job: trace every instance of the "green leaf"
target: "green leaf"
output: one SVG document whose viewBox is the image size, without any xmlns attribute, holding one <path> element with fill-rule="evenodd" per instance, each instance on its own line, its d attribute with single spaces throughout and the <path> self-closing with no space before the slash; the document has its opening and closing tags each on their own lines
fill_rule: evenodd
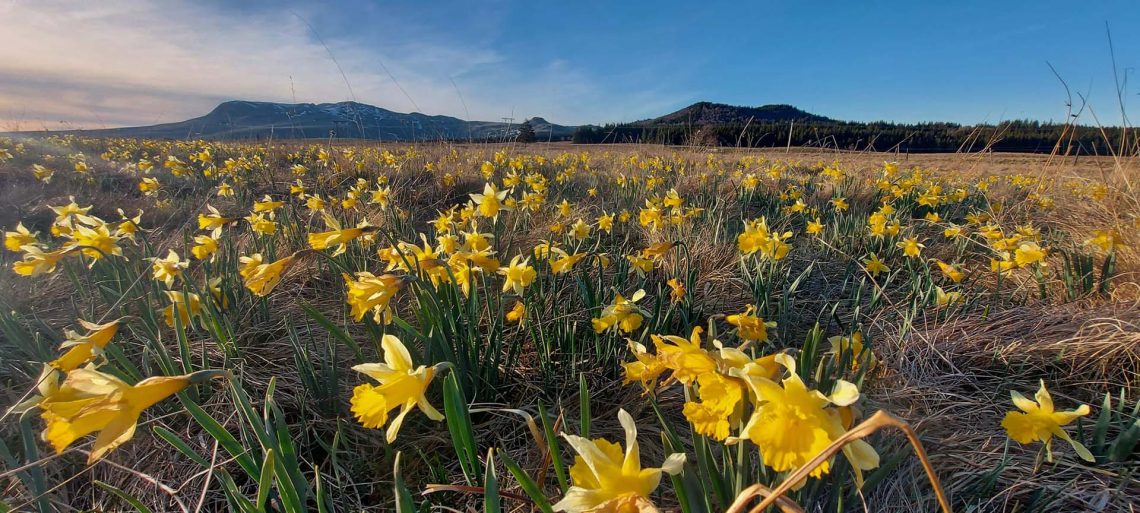
<svg viewBox="0 0 1140 513">
<path fill-rule="evenodd" d="M 499 486 L 494 463 L 494 448 L 489 448 L 487 453 L 484 486 L 484 513 L 502 513 L 502 508 L 499 493 Z"/>
<path fill-rule="evenodd" d="M 270 494 L 273 483 L 273 470 L 275 463 L 275 453 L 273 449 L 267 450 L 263 461 L 261 474 L 258 481 L 258 491 L 255 504 L 258 511 L 265 511 L 265 506 Z"/>
<path fill-rule="evenodd" d="M 444 403 L 446 420 L 456 454 L 467 483 L 471 485 L 482 481 L 481 468 L 478 459 L 478 453 L 467 403 L 455 374 L 449 373 L 444 382 Z"/>
<path fill-rule="evenodd" d="M 1129 427 L 1129 428 L 1119 435 L 1110 448 L 1110 460 L 1118 462 L 1125 461 L 1130 457 L 1140 440 L 1140 419 L 1136 419 Z"/>
<path fill-rule="evenodd" d="M 184 407 L 201 427 L 225 449 L 251 478 L 259 476 L 261 472 L 260 465 L 251 456 L 245 446 L 241 443 L 219 423 L 199 406 L 195 403 L 184 398 L 180 397 Z"/>
<path fill-rule="evenodd" d="M 393 468 L 394 488 L 394 497 L 396 501 L 396 509 L 397 513 L 416 513 L 416 507 L 411 493 L 408 489 L 404 481 L 401 470 L 400 462 L 402 454 L 401 452 L 397 452 Z"/>
<path fill-rule="evenodd" d="M 1111 394 L 1106 393 L 1102 406 L 1100 414 L 1095 425 L 1093 436 L 1093 451 L 1097 454 L 1103 454 L 1107 437 L 1107 433 L 1111 423 L 1112 403 L 1111 398 Z"/>
<path fill-rule="evenodd" d="M 231 476 L 223 469 L 219 469 L 216 475 L 217 479 L 222 483 L 222 491 L 231 507 L 230 509 L 247 513 L 264 513 L 256 509 L 255 505 L 244 496 Z"/>
<path fill-rule="evenodd" d="M 137 498 L 130 494 L 114 486 L 104 482 L 96 480 L 94 484 L 103 489 L 118 497 L 131 506 L 136 511 L 140 513 L 151 513 L 151 510 L 146 506 Z"/>
<path fill-rule="evenodd" d="M 580 436 L 584 438 L 589 438 L 591 419 L 589 396 L 588 391 L 588 387 L 586 382 L 584 373 L 579 373 L 580 424 Z"/>
<path fill-rule="evenodd" d="M 203 467 L 210 467 L 210 462 L 197 453 L 176 434 L 164 427 L 155 425 L 152 429 L 155 434 L 175 447 L 179 452 L 199 465 Z"/>
<path fill-rule="evenodd" d="M 324 328 L 337 339 L 343 342 L 352 349 L 358 362 L 364 362 L 363 354 L 359 345 L 342 329 L 333 323 L 319 311 L 307 303 L 302 303 L 302 308 L 306 314 Z"/>
<path fill-rule="evenodd" d="M 530 478 L 506 452 L 500 451 L 499 456 L 504 464 L 526 494 L 534 502 L 534 506 L 544 513 L 553 513 L 553 509 L 549 502 L 543 494 L 540 487 Z"/>
<path fill-rule="evenodd" d="M 552 425 L 543 404 L 540 400 L 538 403 L 538 410 L 543 429 L 545 439 L 558 481 L 559 487 L 563 494 L 567 491 L 569 484 L 563 459 L 561 453 L 557 435 L 554 433 Z"/>
</svg>

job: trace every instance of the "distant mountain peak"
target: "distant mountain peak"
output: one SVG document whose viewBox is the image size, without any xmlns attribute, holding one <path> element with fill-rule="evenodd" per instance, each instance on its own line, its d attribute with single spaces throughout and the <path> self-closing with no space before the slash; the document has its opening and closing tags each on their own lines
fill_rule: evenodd
<svg viewBox="0 0 1140 513">
<path fill-rule="evenodd" d="M 768 121 L 792 121 L 827 122 L 834 121 L 829 118 L 809 113 L 790 105 L 784 104 L 773 104 L 756 107 L 737 106 L 706 101 L 700 101 L 672 113 L 647 121 L 646 124 L 690 124 L 695 125 L 747 123 L 750 119 L 755 122 Z"/>
<path fill-rule="evenodd" d="M 206 115 L 180 122 L 148 126 L 82 131 L 85 135 L 176 139 L 325 138 L 329 137 L 392 140 L 446 140 L 511 138 L 518 131 L 501 122 L 467 121 L 452 117 L 414 112 L 405 114 L 354 101 L 344 101 L 332 103 L 298 103 L 294 104 L 241 100 L 229 100 L 219 104 Z M 552 124 L 541 118 L 534 118 L 531 123 L 540 136 L 549 140 L 569 139 L 576 127 Z"/>
</svg>

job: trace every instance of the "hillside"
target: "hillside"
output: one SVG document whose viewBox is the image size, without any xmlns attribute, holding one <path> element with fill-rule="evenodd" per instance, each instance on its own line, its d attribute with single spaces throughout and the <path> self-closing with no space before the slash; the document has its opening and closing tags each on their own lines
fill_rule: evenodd
<svg viewBox="0 0 1140 513">
<path fill-rule="evenodd" d="M 829 118 L 809 113 L 790 105 L 778 104 L 755 107 L 738 106 L 709 102 L 698 102 L 677 111 L 649 120 L 639 123 L 646 125 L 668 125 L 679 124 L 698 125 L 746 123 L 750 121 L 757 122 L 785 122 L 789 121 L 826 122 L 834 122 Z"/>
<path fill-rule="evenodd" d="M 76 131 L 91 136 L 134 137 L 164 139 L 201 139 L 224 140 L 268 138 L 298 139 L 327 137 L 408 141 L 474 139 L 494 139 L 515 133 L 516 129 L 502 122 L 480 121 L 466 121 L 448 116 L 432 116 L 419 113 L 401 113 L 357 102 L 291 104 L 247 101 L 228 101 L 220 104 L 206 115 L 184 121 L 148 126 Z M 533 118 L 532 123 L 538 140 L 569 138 L 576 127 L 553 124 L 542 118 Z"/>
</svg>

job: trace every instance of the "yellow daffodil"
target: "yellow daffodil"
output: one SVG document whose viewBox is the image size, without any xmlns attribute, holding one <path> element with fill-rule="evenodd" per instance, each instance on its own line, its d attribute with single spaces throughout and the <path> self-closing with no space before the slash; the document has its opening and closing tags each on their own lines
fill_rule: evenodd
<svg viewBox="0 0 1140 513">
<path fill-rule="evenodd" d="M 209 212 L 208 214 L 199 214 L 198 219 L 198 225 L 200 230 L 219 230 L 227 224 L 228 224 L 236 220 L 232 218 L 223 217 L 217 209 L 208 204 L 206 206 Z"/>
<path fill-rule="evenodd" d="M 187 269 L 190 262 L 181 260 L 180 256 L 173 249 L 169 249 L 167 257 L 163 258 L 152 258 L 152 268 L 154 280 L 164 283 L 168 288 L 173 286 L 174 281 L 182 275 L 183 270 Z"/>
<path fill-rule="evenodd" d="M 889 267 L 884 264 L 877 256 L 878 255 L 872 253 L 870 258 L 863 260 L 863 263 L 868 273 L 874 277 L 881 273 L 890 271 Z"/>
<path fill-rule="evenodd" d="M 524 304 L 520 301 L 516 301 L 511 309 L 505 313 L 505 321 L 517 323 L 521 325 L 524 323 L 526 311 Z"/>
<path fill-rule="evenodd" d="M 702 374 L 717 371 L 717 361 L 709 352 L 702 347 L 701 335 L 704 331 L 699 327 L 693 327 L 689 340 L 679 336 L 669 335 L 662 336 L 651 335 L 657 353 L 657 357 L 667 369 L 672 370 L 670 380 L 676 380 L 687 385 L 692 385 Z"/>
<path fill-rule="evenodd" d="M 770 231 L 765 218 L 760 218 L 746 222 L 744 232 L 737 237 L 738 249 L 745 255 L 751 255 L 757 253 L 766 258 L 773 260 L 779 260 L 785 257 L 790 250 L 790 245 L 782 241 L 793 236 L 790 231 L 782 233 Z"/>
<path fill-rule="evenodd" d="M 653 244 L 645 248 L 641 252 L 641 256 L 644 258 L 659 260 L 677 245 L 675 244 L 677 243 L 670 241 Z"/>
<path fill-rule="evenodd" d="M 139 225 L 143 213 L 140 209 L 137 214 L 133 217 L 128 218 L 124 211 L 120 207 L 117 211 L 122 218 L 116 226 L 115 235 L 121 237 L 129 239 L 133 241 L 135 235 L 139 229 Z"/>
<path fill-rule="evenodd" d="M 960 282 L 964 276 L 963 272 L 959 270 L 954 266 L 946 263 L 940 260 L 935 260 L 936 263 L 945 277 L 956 283 Z"/>
<path fill-rule="evenodd" d="M 877 360 L 873 352 L 868 349 L 864 352 L 865 347 L 863 343 L 863 337 L 861 331 L 857 331 L 850 336 L 834 336 L 827 338 L 832 347 L 830 353 L 834 355 L 838 358 L 842 355 L 846 354 L 850 355 L 852 370 L 858 370 L 865 359 L 867 363 L 866 370 L 872 370 L 877 364 Z"/>
<path fill-rule="evenodd" d="M 201 313 L 201 306 L 200 295 L 193 293 L 184 293 L 180 291 L 164 291 L 171 303 L 170 305 L 163 310 L 165 322 L 170 328 L 175 326 L 174 316 L 177 314 L 181 323 L 184 327 L 188 325 L 192 317 L 198 317 Z"/>
<path fill-rule="evenodd" d="M 122 256 L 122 249 L 118 245 L 120 238 L 111 233 L 105 223 L 101 223 L 93 227 L 76 225 L 71 233 L 72 241 L 67 247 L 71 249 L 78 249 L 85 255 L 91 258 L 93 262 L 109 256 Z"/>
<path fill-rule="evenodd" d="M 602 215 L 598 216 L 597 221 L 598 229 L 607 233 L 611 233 L 613 228 L 614 220 L 614 216 L 607 213 L 603 213 Z"/>
<path fill-rule="evenodd" d="M 54 271 L 58 263 L 66 255 L 66 250 L 52 251 L 45 251 L 37 246 L 33 245 L 26 245 L 22 247 L 25 253 L 21 261 L 13 263 L 13 271 L 19 275 L 31 277 Z"/>
<path fill-rule="evenodd" d="M 157 179 L 150 177 L 143 177 L 138 185 L 138 190 L 148 197 L 158 192 L 160 188 L 160 184 Z"/>
<path fill-rule="evenodd" d="M 271 235 L 277 232 L 277 223 L 270 218 L 265 217 L 263 214 L 257 213 L 245 217 L 246 221 L 250 224 L 250 228 L 256 233 L 263 235 Z"/>
<path fill-rule="evenodd" d="M 498 216 L 500 210 L 504 209 L 503 201 L 509 192 L 505 190 L 501 191 L 492 183 L 486 183 L 482 194 L 474 193 L 470 194 L 471 199 L 477 206 L 478 213 L 483 217 L 494 218 Z"/>
<path fill-rule="evenodd" d="M 725 317 L 726 322 L 737 327 L 737 336 L 744 340 L 755 342 L 767 342 L 769 339 L 768 330 L 776 327 L 776 322 L 772 321 L 765 321 L 760 317 L 753 314 L 754 309 L 754 305 L 748 305 L 744 313 L 736 314 L 730 314 Z"/>
<path fill-rule="evenodd" d="M 639 308 L 634 304 L 645 296 L 645 290 L 638 290 L 628 300 L 619 293 L 612 304 L 606 306 L 601 313 L 600 317 L 592 319 L 592 326 L 597 334 L 615 327 L 619 328 L 621 332 L 630 333 L 639 328 L 644 318 Z"/>
<path fill-rule="evenodd" d="M 112 375 L 81 367 L 70 372 L 58 389 L 44 398 L 40 405 L 46 426 L 42 434 L 43 439 L 51 444 L 58 455 L 77 440 L 91 433 L 98 432 L 87 462 L 92 464 L 133 437 L 139 417 L 144 410 L 191 385 L 222 374 L 217 371 L 203 371 L 181 376 L 163 376 L 147 378 L 132 386 Z"/>
<path fill-rule="evenodd" d="M 896 247 L 903 250 L 904 256 L 911 258 L 915 258 L 919 257 L 921 253 L 921 249 L 926 247 L 915 237 L 911 237 L 903 240 L 896 243 Z"/>
<path fill-rule="evenodd" d="M 808 222 L 805 230 L 808 234 L 817 235 L 822 233 L 824 226 L 817 216 L 813 221 Z"/>
<path fill-rule="evenodd" d="M 55 171 L 40 164 L 33 164 L 32 169 L 33 174 L 35 178 L 46 184 L 50 183 Z"/>
<path fill-rule="evenodd" d="M 676 278 L 671 278 L 665 283 L 671 289 L 670 300 L 674 303 L 682 302 L 685 298 L 686 292 L 686 288 L 684 283 Z"/>
<path fill-rule="evenodd" d="M 367 233 L 375 230 L 375 228 L 370 226 L 365 222 L 355 227 L 351 228 L 342 229 L 338 221 L 330 215 L 325 214 L 325 220 L 331 229 L 330 231 L 307 234 L 310 247 L 315 250 L 323 250 L 333 246 L 338 246 L 331 256 L 337 256 L 345 252 L 347 248 L 347 243 L 362 236 Z"/>
<path fill-rule="evenodd" d="M 585 257 L 586 253 L 576 253 L 572 255 L 567 254 L 558 249 L 557 253 L 561 255 L 557 258 L 550 260 L 549 264 L 553 273 L 558 274 L 563 274 L 568 272 L 573 269 L 574 265 Z"/>
<path fill-rule="evenodd" d="M 570 228 L 570 233 L 573 238 L 580 241 L 589 237 L 591 229 L 589 225 L 582 219 L 578 219 Z"/>
<path fill-rule="evenodd" d="M 683 413 L 686 418 L 693 426 L 696 432 L 722 442 L 729 436 L 730 418 L 736 410 L 744 395 L 744 384 L 736 379 L 727 377 L 717 372 L 708 372 L 697 376 L 699 402 L 687 401 L 683 407 Z"/>
<path fill-rule="evenodd" d="M 345 301 L 351 306 L 353 318 L 359 323 L 367 313 L 372 312 L 374 321 L 378 324 L 391 322 L 392 313 L 390 304 L 391 300 L 404 284 L 405 280 L 398 276 L 391 274 L 376 276 L 368 272 L 358 272 L 355 279 L 346 274 L 342 275 L 348 288 Z"/>
<path fill-rule="evenodd" d="M 757 401 L 750 419 L 742 429 L 740 439 L 747 439 L 758 447 L 765 465 L 778 472 L 790 471 L 803 466 L 845 432 L 844 424 L 838 407 L 848 407 L 859 399 L 859 392 L 855 385 L 842 380 L 837 381 L 833 393 L 829 396 L 808 388 L 795 371 L 795 361 L 787 354 L 779 354 L 776 361 L 787 369 L 788 375 L 779 383 L 764 378 L 751 378 L 747 380 Z M 845 445 L 843 452 L 857 473 L 857 482 L 861 482 L 861 471 L 878 467 L 879 456 L 870 445 L 860 439 Z M 819 477 L 830 472 L 830 462 L 825 461 L 811 472 L 811 477 Z M 729 437 L 728 443 L 735 443 L 739 440 Z"/>
<path fill-rule="evenodd" d="M 61 349 L 70 349 L 59 358 L 51 362 L 51 366 L 65 373 L 73 370 L 93 360 L 101 354 L 103 350 L 117 332 L 121 319 L 117 319 L 108 323 L 102 324 L 97 324 L 82 320 L 77 321 L 89 332 L 81 335 L 74 331 L 68 330 L 66 334 L 66 339 L 61 346 Z"/>
<path fill-rule="evenodd" d="M 663 360 L 648 352 L 645 346 L 632 340 L 627 339 L 631 351 L 635 357 L 635 361 L 622 363 L 624 371 L 624 383 L 628 384 L 638 380 L 647 391 L 651 388 L 650 384 L 655 381 L 664 371 L 668 370 Z"/>
<path fill-rule="evenodd" d="M 372 363 L 356 365 L 352 369 L 376 380 L 380 385 L 365 383 L 355 387 L 351 401 L 351 410 L 360 423 L 367 428 L 378 429 L 388 424 L 390 412 L 397 408 L 401 409 L 386 430 L 386 439 L 389 444 L 395 441 L 404 419 L 413 407 L 418 407 L 430 420 L 439 421 L 445 418 L 428 401 L 425 395 L 428 387 L 439 367 L 414 366 L 410 353 L 403 343 L 394 335 L 384 335 L 380 343 L 384 353 L 384 363 Z"/>
<path fill-rule="evenodd" d="M 193 238 L 195 244 L 191 249 L 191 253 L 196 259 L 201 260 L 212 259 L 219 248 L 217 239 L 209 235 L 198 235 Z"/>
<path fill-rule="evenodd" d="M 276 210 L 284 206 L 284 201 L 274 201 L 269 195 L 265 195 L 263 199 L 254 203 L 253 210 L 254 213 L 266 213 L 272 219 Z"/>
<path fill-rule="evenodd" d="M 1122 240 L 1119 231 L 1112 229 L 1104 229 L 1102 230 L 1093 230 L 1092 237 L 1084 241 L 1084 244 L 1096 246 L 1105 252 L 1111 252 L 1117 247 L 1122 245 Z"/>
<path fill-rule="evenodd" d="M 250 256 L 244 256 L 239 259 L 241 266 L 238 273 L 243 277 L 245 286 L 255 295 L 263 297 L 271 292 L 279 282 L 282 274 L 295 260 L 296 254 L 285 257 L 271 263 L 263 263 L 263 257 L 259 252 Z"/>
<path fill-rule="evenodd" d="M 1094 461 L 1093 455 L 1081 444 L 1070 437 L 1062 428 L 1080 417 L 1088 415 L 1090 411 L 1089 407 L 1083 404 L 1071 411 L 1056 411 L 1052 398 L 1047 389 L 1042 379 L 1034 401 L 1030 400 L 1015 390 L 1011 391 L 1012 401 L 1020 411 L 1011 411 L 1007 413 L 1001 424 L 1006 430 L 1010 438 L 1022 444 L 1038 441 L 1044 442 L 1048 461 L 1052 462 L 1052 438 L 1055 436 L 1068 442 L 1082 459 L 1090 462 Z"/>
<path fill-rule="evenodd" d="M 5 232 L 4 244 L 7 249 L 14 252 L 20 252 L 22 247 L 28 245 L 33 244 L 37 241 L 36 237 L 38 233 L 32 233 L 21 223 L 19 223 L 14 231 L 9 231 Z"/>
<path fill-rule="evenodd" d="M 960 302 L 963 298 L 960 292 L 954 291 L 946 291 L 940 287 L 936 287 L 935 290 L 936 296 L 935 300 L 938 307 L 945 307 Z"/>
<path fill-rule="evenodd" d="M 1014 253 L 1014 261 L 1018 267 L 1023 267 L 1034 264 L 1043 264 L 1048 253 L 1034 242 L 1028 242 L 1020 244 Z"/>
<path fill-rule="evenodd" d="M 561 433 L 577 454 L 569 471 L 573 484 L 558 503 L 553 505 L 553 510 L 571 513 L 616 513 L 655 510 L 648 497 L 660 483 L 662 473 L 673 475 L 681 471 L 685 461 L 684 453 L 674 453 L 667 457 L 661 468 L 641 468 L 636 425 L 633 419 L 623 408 L 617 414 L 625 433 L 626 441 L 624 455 L 620 445 L 601 438 L 592 440 L 565 433 Z"/>
<path fill-rule="evenodd" d="M 654 269 L 655 264 L 654 260 L 637 255 L 627 255 L 626 258 L 630 263 L 630 270 L 635 272 L 639 278 L 643 278 Z"/>
<path fill-rule="evenodd" d="M 522 295 L 524 289 L 534 282 L 537 275 L 536 270 L 527 263 L 529 259 L 524 258 L 520 255 L 516 255 L 507 267 L 498 270 L 505 278 L 502 290 L 505 293 L 511 290 L 516 294 Z"/>
</svg>

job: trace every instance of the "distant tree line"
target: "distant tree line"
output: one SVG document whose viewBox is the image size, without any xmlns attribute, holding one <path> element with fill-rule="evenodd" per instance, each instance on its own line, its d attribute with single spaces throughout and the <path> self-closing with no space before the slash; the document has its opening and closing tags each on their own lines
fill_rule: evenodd
<svg viewBox="0 0 1140 513">
<path fill-rule="evenodd" d="M 1059 141 L 1063 152 L 1086 154 L 1107 154 L 1106 136 L 1114 148 L 1119 146 L 1124 129 L 1117 127 L 1104 128 L 1055 124 L 1021 120 L 994 125 L 967 126 L 951 123 L 902 124 L 883 122 L 760 122 L 715 124 L 695 126 L 678 124 L 658 125 L 633 124 L 587 125 L 578 127 L 571 141 L 578 144 L 621 143 L 746 147 L 782 147 L 787 146 L 831 148 L 845 150 L 866 150 L 912 152 L 942 152 L 991 150 L 995 151 L 1049 153 Z M 1128 146 L 1133 146 L 1139 134 L 1135 129 L 1128 129 Z"/>
</svg>

